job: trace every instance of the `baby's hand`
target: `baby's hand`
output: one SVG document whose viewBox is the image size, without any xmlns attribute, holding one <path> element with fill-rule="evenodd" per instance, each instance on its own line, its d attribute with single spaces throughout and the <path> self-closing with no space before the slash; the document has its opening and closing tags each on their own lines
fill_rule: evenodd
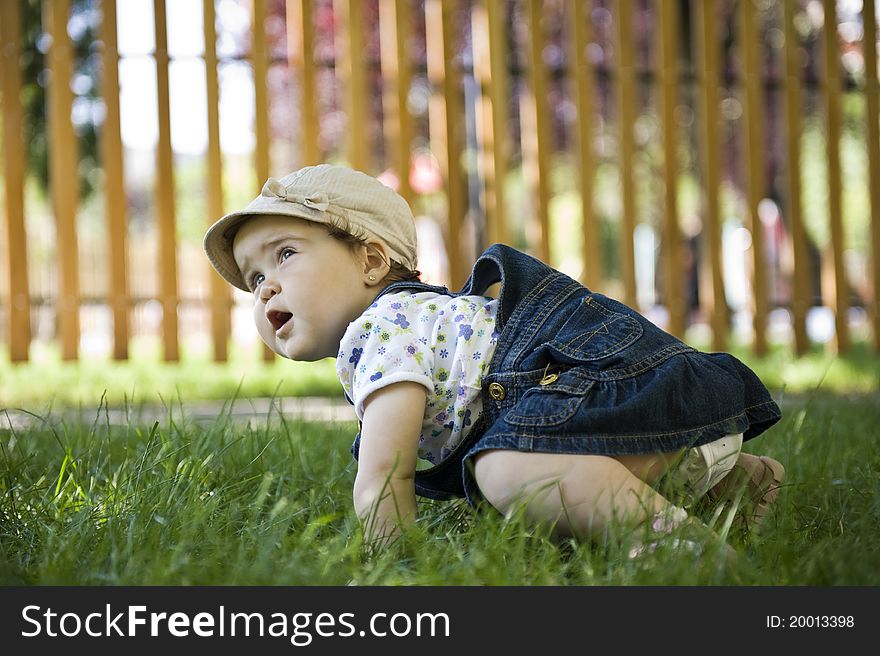
<svg viewBox="0 0 880 656">
<path fill-rule="evenodd" d="M 358 470 L 354 488 L 354 503 L 356 511 L 364 525 L 366 542 L 370 543 L 378 541 L 380 549 L 399 535 L 400 527 L 411 524 L 416 518 L 416 505 L 414 481 L 418 457 L 418 439 L 420 435 L 427 395 L 425 388 L 413 382 L 400 382 L 381 388 L 369 396 L 365 402 L 361 430 Z"/>
</svg>

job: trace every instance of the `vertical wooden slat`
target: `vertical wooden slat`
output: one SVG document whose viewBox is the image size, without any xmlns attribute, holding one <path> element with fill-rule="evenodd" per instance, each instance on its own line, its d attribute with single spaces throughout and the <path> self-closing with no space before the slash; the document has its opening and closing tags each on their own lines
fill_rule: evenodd
<svg viewBox="0 0 880 656">
<path fill-rule="evenodd" d="M 288 66 L 299 74 L 301 88 L 300 109 L 302 113 L 301 127 L 299 134 L 302 150 L 301 154 L 302 166 L 320 164 L 320 155 L 318 143 L 319 126 L 315 77 L 314 48 L 314 25 L 312 15 L 312 0 L 287 0 Z"/>
<path fill-rule="evenodd" d="M 369 108 L 367 96 L 366 49 L 365 31 L 367 27 L 364 15 L 364 3 L 360 0 L 336 0 L 335 5 L 339 18 L 336 29 L 337 49 L 338 53 L 337 72 L 344 83 L 346 110 L 346 150 L 348 162 L 352 168 L 371 173 L 369 159 L 370 148 L 367 126 Z"/>
<path fill-rule="evenodd" d="M 700 62 L 697 74 L 699 79 L 700 139 L 703 209 L 703 252 L 708 256 L 711 284 L 708 288 L 711 298 L 701 300 L 708 301 L 712 334 L 712 348 L 717 351 L 726 349 L 728 328 L 727 311 L 722 274 L 721 226 L 719 202 L 719 192 L 721 179 L 719 93 L 719 54 L 717 0 L 699 0 L 691 5 L 695 7 L 698 53 L 696 61 Z"/>
<path fill-rule="evenodd" d="M 391 165 L 399 177 L 398 193 L 410 204 L 413 200 L 413 193 L 409 179 L 413 133 L 413 121 L 408 109 L 407 102 L 411 79 L 411 65 L 406 46 L 410 35 L 410 9 L 409 0 L 379 0 L 379 11 L 382 79 L 384 87 L 383 98 L 383 115 L 384 131 L 389 146 Z"/>
<path fill-rule="evenodd" d="M 686 299 L 684 295 L 682 237 L 678 213 L 677 190 L 679 171 L 678 161 L 679 133 L 675 113 L 679 97 L 680 38 L 679 32 L 680 6 L 674 2 L 659 2 L 658 15 L 660 22 L 660 38 L 658 43 L 660 68 L 660 86 L 663 158 L 664 205 L 663 210 L 663 234 L 662 243 L 664 283 L 664 296 L 669 314 L 668 332 L 683 339 L 686 327 Z"/>
<path fill-rule="evenodd" d="M 438 160 L 444 179 L 447 202 L 447 227 L 446 244 L 450 275 L 450 285 L 458 289 L 466 281 L 470 259 L 462 256 L 462 231 L 466 209 L 466 183 L 461 160 L 464 142 L 463 107 L 463 95 L 460 72 L 455 63 L 457 44 L 454 22 L 455 5 L 441 0 L 425 0 L 425 15 L 428 77 L 432 87 L 432 94 L 429 106 L 429 122 L 431 149 Z"/>
<path fill-rule="evenodd" d="M 2 61 L 3 174 L 5 186 L 5 201 L 8 291 L 6 297 L 9 326 L 9 355 L 12 362 L 27 361 L 31 336 L 30 311 L 30 293 L 24 208 L 25 156 L 23 137 L 23 118 L 20 98 L 22 83 L 21 67 L 22 35 L 22 21 L 19 4 L 15 2 L 2 2 L 0 6 L 0 38 Z"/>
<path fill-rule="evenodd" d="M 265 27 L 265 0 L 252 0 L 252 49 L 250 55 L 253 71 L 253 76 L 255 107 L 255 150 L 256 192 L 259 193 L 270 174 L 269 102 L 267 85 L 268 81 L 268 57 Z"/>
<path fill-rule="evenodd" d="M 543 241 L 540 234 L 541 221 L 537 218 L 540 204 L 537 188 L 540 171 L 537 161 L 537 131 L 538 119 L 536 115 L 537 105 L 531 86 L 527 79 L 528 69 L 518 72 L 515 95 L 518 104 L 521 165 L 521 176 L 526 197 L 519 211 L 526 251 L 531 254 L 541 256 L 536 251 Z M 522 59 L 522 53 L 518 43 L 514 43 L 519 51 L 518 61 Z M 518 16 L 513 20 L 519 20 Z"/>
<path fill-rule="evenodd" d="M 767 353 L 766 323 L 768 310 L 767 270 L 764 249 L 763 228 L 758 212 L 758 207 L 766 191 L 766 169 L 764 149 L 762 73 L 760 63 L 760 40 L 757 23 L 760 16 L 753 0 L 739 0 L 739 24 L 742 37 L 739 47 L 743 63 L 743 79 L 745 98 L 743 118 L 744 122 L 746 155 L 745 159 L 748 208 L 752 243 L 754 315 L 753 319 L 754 335 L 753 349 L 761 357 Z"/>
<path fill-rule="evenodd" d="M 109 241 L 108 258 L 110 305 L 113 318 L 113 357 L 117 360 L 127 359 L 128 355 L 130 299 L 129 295 L 127 265 L 127 220 L 123 152 L 121 137 L 120 118 L 116 4 L 114 0 L 102 0 L 101 38 L 103 43 L 102 61 L 103 73 L 101 85 L 106 111 L 106 115 L 101 134 L 101 152 L 105 183 L 105 210 Z"/>
<path fill-rule="evenodd" d="M 636 98 L 634 92 L 633 49 L 634 51 L 632 0 L 619 0 L 616 19 L 617 31 L 616 53 L 618 54 L 616 77 L 615 76 L 619 141 L 619 173 L 621 182 L 622 210 L 619 238 L 619 245 L 621 272 L 624 288 L 624 302 L 634 308 L 637 306 L 634 252 L 634 233 L 636 222 L 635 188 L 633 175 L 635 148 L 633 130 Z"/>
<path fill-rule="evenodd" d="M 80 297 L 78 267 L 78 244 L 76 228 L 78 197 L 78 172 L 76 139 L 71 120 L 72 92 L 70 87 L 71 75 L 72 49 L 67 31 L 70 6 L 69 0 L 46 0 L 43 5 L 43 16 L 45 27 L 51 38 L 48 60 L 51 73 L 49 88 L 50 153 L 49 172 L 51 194 L 57 229 L 59 292 L 57 307 L 62 360 L 73 360 L 77 358 L 80 329 L 79 314 Z"/>
<path fill-rule="evenodd" d="M 800 45 L 795 22 L 798 0 L 783 0 L 783 18 L 785 42 L 785 65 L 786 153 L 787 214 L 793 249 L 792 297 L 791 302 L 795 352 L 800 355 L 806 353 L 809 348 L 809 341 L 806 329 L 806 316 L 810 301 L 809 270 L 807 239 L 802 211 L 800 158 L 801 152 L 802 108 Z"/>
<path fill-rule="evenodd" d="M 600 290 L 603 276 L 600 224 L 593 208 L 593 182 L 595 171 L 595 158 L 593 152 L 593 131 L 595 104 L 594 96 L 595 78 L 592 66 L 585 61 L 586 52 L 591 40 L 589 7 L 581 0 L 568 0 L 566 7 L 571 25 L 568 34 L 570 69 L 570 83 L 577 114 L 574 139 L 581 200 L 584 269 L 580 281 L 594 290 Z"/>
<path fill-rule="evenodd" d="M 873 301 L 871 307 L 873 326 L 874 350 L 880 352 L 880 127 L 877 122 L 880 115 L 880 103 L 878 99 L 877 25 L 875 4 L 874 0 L 863 0 L 863 21 L 864 27 L 863 48 L 865 67 L 865 108 L 868 161 L 868 170 L 871 220 Z"/>
<path fill-rule="evenodd" d="M 163 309 L 163 321 L 162 325 L 164 356 L 165 361 L 179 361 L 178 322 L 178 309 L 175 210 L 175 197 L 170 122 L 169 61 L 167 42 L 166 0 L 154 0 L 155 48 L 155 58 L 157 74 L 158 123 L 156 202 L 159 239 L 158 258 L 159 288 L 160 302 Z"/>
<path fill-rule="evenodd" d="M 508 174 L 509 148 L 507 110 L 509 77 L 507 69 L 507 36 L 505 27 L 504 6 L 500 0 L 481 0 L 472 8 L 473 52 L 475 75 L 480 86 L 480 156 L 482 185 L 482 202 L 486 215 L 486 229 L 485 236 L 487 243 L 509 243 L 510 237 L 507 222 L 504 183 Z"/>
<path fill-rule="evenodd" d="M 840 52 L 836 11 L 836 0 L 823 0 L 824 12 L 824 84 L 822 94 L 825 107 L 826 151 L 828 178 L 828 206 L 831 238 L 830 251 L 834 275 L 833 296 L 834 303 L 837 350 L 841 352 L 850 351 L 850 340 L 848 321 L 849 294 L 844 265 L 844 231 L 842 217 L 842 190 L 840 162 L 841 115 L 840 98 L 842 93 Z"/>
<path fill-rule="evenodd" d="M 256 176 L 256 193 L 259 194 L 270 173 L 269 99 L 268 94 L 268 56 L 265 26 L 265 0 L 252 0 L 252 47 L 250 55 L 253 72 L 255 111 L 255 146 L 254 157 Z M 275 354 L 265 343 L 262 348 L 262 359 L 267 362 L 274 360 Z"/>
<path fill-rule="evenodd" d="M 536 161 L 531 170 L 533 178 L 531 184 L 537 195 L 536 211 L 539 231 L 535 251 L 541 260 L 550 263 L 550 245 L 549 206 L 551 197 L 550 174 L 552 143 L 551 129 L 553 121 L 548 98 L 549 86 L 547 68 L 544 63 L 543 54 L 547 41 L 542 25 L 543 5 L 542 0 L 527 0 L 529 28 L 528 75 L 534 107 L 533 114 L 535 119 L 533 136 Z"/>
<path fill-rule="evenodd" d="M 218 63 L 216 51 L 216 18 L 214 0 L 203 0 L 203 25 L 205 49 L 206 92 L 207 108 L 207 178 L 206 182 L 208 218 L 209 225 L 221 217 L 224 212 L 224 204 L 222 178 L 222 157 L 219 126 L 219 100 Z M 211 326 L 214 360 L 220 362 L 228 360 L 228 346 L 230 331 L 231 290 L 222 277 L 209 266 L 210 292 Z"/>
</svg>

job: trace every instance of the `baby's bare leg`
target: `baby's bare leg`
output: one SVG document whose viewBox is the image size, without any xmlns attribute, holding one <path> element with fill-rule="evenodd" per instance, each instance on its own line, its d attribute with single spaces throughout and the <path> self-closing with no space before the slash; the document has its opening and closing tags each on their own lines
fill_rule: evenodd
<svg viewBox="0 0 880 656">
<path fill-rule="evenodd" d="M 619 460 L 608 456 L 529 453 L 507 450 L 488 450 L 477 455 L 475 466 L 475 477 L 482 493 L 495 508 L 506 515 L 521 506 L 528 519 L 537 523 L 552 522 L 558 535 L 599 538 L 611 520 L 639 525 L 663 511 L 672 509 L 672 505 Z M 633 467 L 644 466 L 645 462 L 636 462 Z"/>
<path fill-rule="evenodd" d="M 664 475 L 671 466 L 679 461 L 684 451 L 649 454 L 612 456 L 630 470 L 632 474 L 651 486 Z"/>
</svg>

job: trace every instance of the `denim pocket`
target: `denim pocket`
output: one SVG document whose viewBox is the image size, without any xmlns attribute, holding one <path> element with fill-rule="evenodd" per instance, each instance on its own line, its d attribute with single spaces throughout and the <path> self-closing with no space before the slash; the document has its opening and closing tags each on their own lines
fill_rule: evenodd
<svg viewBox="0 0 880 656">
<path fill-rule="evenodd" d="M 530 387 L 505 417 L 505 421 L 513 425 L 535 427 L 560 425 L 572 418 L 584 400 L 594 381 L 586 379 L 576 374 L 573 369 L 560 374 L 552 383 Z"/>
<path fill-rule="evenodd" d="M 594 295 L 585 297 L 567 320 L 555 338 L 547 344 L 549 348 L 567 358 L 581 362 L 587 362 L 601 359 L 615 354 L 629 346 L 641 337 L 643 329 L 639 321 L 625 314 L 608 309 L 597 300 Z"/>
</svg>

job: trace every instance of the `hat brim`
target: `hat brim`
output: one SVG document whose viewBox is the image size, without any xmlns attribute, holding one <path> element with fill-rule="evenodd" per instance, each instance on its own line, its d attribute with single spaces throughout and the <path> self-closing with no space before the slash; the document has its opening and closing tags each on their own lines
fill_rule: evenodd
<svg viewBox="0 0 880 656">
<path fill-rule="evenodd" d="M 281 200 L 260 196 L 245 208 L 225 215 L 210 227 L 204 236 L 203 247 L 213 267 L 224 279 L 235 287 L 249 293 L 251 292 L 233 256 L 233 242 L 238 231 L 247 220 L 256 216 L 289 216 L 323 224 L 331 224 L 332 218 L 328 212 L 313 209 Z"/>
</svg>

